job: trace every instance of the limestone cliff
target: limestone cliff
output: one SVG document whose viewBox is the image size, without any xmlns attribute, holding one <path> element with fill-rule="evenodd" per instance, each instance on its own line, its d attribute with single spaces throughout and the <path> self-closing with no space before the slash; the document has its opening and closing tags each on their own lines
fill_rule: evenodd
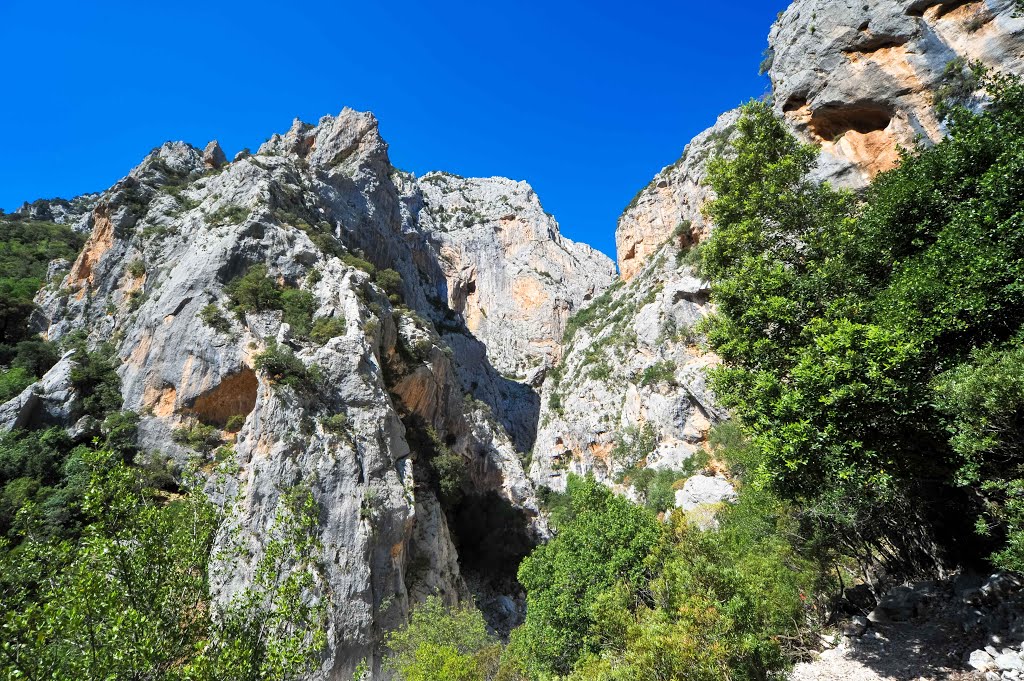
<svg viewBox="0 0 1024 681">
<path fill-rule="evenodd" d="M 716 363 L 715 357 L 702 351 L 692 326 L 708 311 L 708 284 L 695 276 L 688 251 L 713 229 L 701 212 L 711 193 L 703 184 L 708 160 L 726 149 L 739 115 L 735 110 L 723 114 L 714 125 L 691 140 L 678 161 L 663 169 L 637 194 L 618 221 L 616 241 L 621 280 L 588 311 L 564 353 L 564 360 L 545 385 L 540 430 L 529 473 L 536 484 L 561 490 L 567 472 L 590 473 L 611 484 L 631 465 L 676 468 L 703 445 L 709 426 L 723 417 L 705 386 L 703 369 Z M 950 95 L 969 106 L 984 105 L 962 78 L 964 63 L 977 60 L 994 70 L 1024 74 L 1024 23 L 1012 0 L 892 0 L 876 2 L 797 0 L 780 16 L 770 31 L 767 67 L 773 88 L 772 102 L 797 136 L 821 148 L 817 178 L 856 190 L 898 160 L 898 146 L 938 140 L 946 131 L 935 109 L 939 100 Z"/>
<path fill-rule="evenodd" d="M 935 109 L 944 89 L 968 104 L 978 104 L 971 91 L 961 92 L 962 63 L 977 61 L 997 71 L 1024 73 L 1024 17 L 1015 11 L 1015 0 L 884 0 L 876 2 L 797 0 L 784 11 L 770 30 L 766 64 L 776 111 L 788 121 L 795 135 L 821 148 L 818 177 L 849 188 L 861 188 L 878 172 L 892 167 L 898 159 L 898 146 L 911 147 L 917 138 L 933 142 L 946 133 Z M 736 116 L 730 111 L 690 143 L 678 161 L 662 170 L 625 210 L 616 229 L 617 260 L 624 280 L 634 276 L 681 222 L 691 222 L 698 239 L 707 229 L 699 209 L 708 196 L 701 185 L 706 161 L 721 149 Z"/>
<path fill-rule="evenodd" d="M 516 622 L 514 566 L 546 530 L 521 461 L 534 442 L 540 398 L 532 386 L 501 375 L 538 372 L 555 360 L 566 319 L 615 276 L 610 259 L 561 237 L 528 185 L 501 179 L 468 180 L 435 173 L 420 179 L 392 168 L 373 115 L 347 110 L 312 126 L 297 121 L 286 134 L 274 136 L 255 153 L 228 163 L 214 142 L 204 152 L 183 143 L 165 143 L 109 190 L 73 204 L 90 238 L 74 263 L 57 267 L 38 297 L 37 328 L 54 342 L 84 333 L 90 345 L 112 340 L 119 358 L 124 409 L 140 413 L 139 438 L 145 456 L 179 469 L 190 461 L 209 471 L 216 463 L 174 434 L 195 423 L 213 426 L 232 445 L 224 479 L 209 488 L 230 515 L 217 543 L 242 542 L 243 568 L 214 580 L 219 593 L 230 594 L 250 580 L 282 498 L 297 486 L 310 490 L 320 506 L 323 582 L 330 599 L 328 649 L 316 679 L 348 679 L 361 658 L 373 660 L 384 632 L 404 622 L 411 603 L 435 591 L 451 603 L 475 594 L 499 630 Z M 88 437 L 97 425 L 78 417 L 67 375 L 72 354 L 39 383 L 0 409 L 6 427 L 61 421 L 80 437 Z M 225 285 L 259 264 L 279 288 L 312 297 L 312 320 L 332 320 L 321 337 L 285 322 L 280 309 L 234 311 Z M 460 457 L 467 472 L 457 501 L 440 501 L 425 457 L 441 448 Z M 256 361 L 263 351 L 286 347 L 305 368 L 294 386 Z M 388 267 L 401 277 L 376 275 Z M 52 201 L 36 209 L 54 211 Z"/>
<path fill-rule="evenodd" d="M 897 146 L 911 147 L 917 137 L 936 142 L 946 131 L 935 110 L 936 94 L 959 75 L 956 69 L 946 70 L 954 60 L 977 61 L 996 70 L 1013 73 L 1024 72 L 1024 18 L 1015 15 L 1015 0 L 890 0 L 867 3 L 797 0 L 779 18 L 770 33 L 771 77 L 775 107 L 801 137 L 822 147 L 822 176 L 848 186 L 861 186 L 878 172 L 894 167 L 898 159 Z"/>
</svg>

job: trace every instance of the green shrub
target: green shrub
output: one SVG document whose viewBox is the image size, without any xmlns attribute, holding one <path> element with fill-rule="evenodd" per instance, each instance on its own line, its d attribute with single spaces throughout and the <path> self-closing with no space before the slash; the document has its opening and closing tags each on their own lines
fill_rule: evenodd
<svg viewBox="0 0 1024 681">
<path fill-rule="evenodd" d="M 479 611 L 470 604 L 446 608 L 438 596 L 430 596 L 424 603 L 414 608 L 408 626 L 388 634 L 386 641 L 387 655 L 384 662 L 384 668 L 400 681 L 483 681 L 496 678 L 501 644 L 489 634 L 485 621 Z"/>
<path fill-rule="evenodd" d="M 342 317 L 323 317 L 315 320 L 310 333 L 310 338 L 317 343 L 324 344 L 333 338 L 343 336 L 346 331 L 346 320 Z"/>
<path fill-rule="evenodd" d="M 39 378 L 56 364 L 61 354 L 56 344 L 52 342 L 33 339 L 19 342 L 14 347 L 14 354 L 9 360 L 10 366 L 24 369 L 29 373 Z M 5 356 L 0 361 L 7 361 L 9 357 Z"/>
<path fill-rule="evenodd" d="M 321 423 L 326 431 L 336 434 L 340 434 L 347 431 L 349 424 L 349 419 L 346 413 L 338 413 L 321 419 Z"/>
<path fill-rule="evenodd" d="M 710 279 L 716 311 L 705 324 L 709 344 L 724 362 L 712 372 L 711 384 L 722 405 L 739 415 L 762 459 L 756 466 L 757 483 L 800 505 L 851 551 L 891 556 L 897 565 L 923 567 L 935 561 L 928 542 L 962 555 L 964 542 L 977 541 L 963 519 L 986 513 L 985 528 L 996 543 L 1015 536 L 1015 520 L 988 513 L 983 504 L 1012 498 L 1011 488 L 1024 458 L 998 449 L 967 425 L 971 418 L 1005 418 L 1002 408 L 986 401 L 1014 385 L 994 386 L 1013 356 L 998 360 L 972 355 L 974 349 L 1020 347 L 1024 325 L 1024 306 L 1017 282 L 1024 280 L 1024 230 L 1020 219 L 1024 190 L 1020 170 L 1024 165 L 1024 88 L 1018 78 L 988 75 L 980 80 L 993 102 L 979 115 L 957 106 L 949 113 L 949 136 L 933 145 L 906 152 L 899 167 L 878 176 L 860 200 L 810 180 L 818 151 L 797 142 L 765 103 L 745 106 L 732 156 L 711 162 L 707 177 L 716 197 L 706 209 L 716 228 L 702 248 L 703 269 Z M 977 402 L 958 389 L 957 385 L 978 385 Z M 975 476 L 982 495 L 959 484 Z M 965 373 L 939 378 L 946 370 L 966 364 Z M 937 386 L 949 391 L 941 414 Z M 1019 425 L 994 435 L 1000 442 Z M 959 94 L 974 90 L 968 82 Z"/>
<path fill-rule="evenodd" d="M 301 496 L 285 494 L 272 524 L 262 537 L 267 547 L 255 566 L 252 583 L 225 603 L 211 598 L 209 580 L 240 571 L 240 551 L 224 551 L 219 566 L 210 561 L 215 533 L 222 522 L 218 509 L 198 490 L 172 501 L 147 485 L 145 472 L 126 466 L 115 453 L 80 448 L 75 463 L 84 493 L 80 516 L 86 527 L 82 539 L 48 536 L 35 525 L 15 552 L 0 546 L 0 589 L 5 599 L 1 619 L 5 646 L 19 653 L 0 657 L 0 675 L 5 678 L 114 679 L 145 678 L 220 679 L 285 679 L 305 677 L 322 658 L 328 600 L 308 597 L 320 591 L 317 568 L 291 572 L 285 566 L 312 565 L 321 546 L 311 535 L 309 517 L 320 513 L 315 504 L 306 504 Z M 3 501 L 18 503 L 40 493 L 23 484 L 16 490 L 10 487 Z"/>
<path fill-rule="evenodd" d="M 283 321 L 289 324 L 293 333 L 301 338 L 309 334 L 312 324 L 312 318 L 317 306 L 316 300 L 311 292 L 299 289 L 285 289 L 281 294 L 281 305 L 283 312 Z"/>
<path fill-rule="evenodd" d="M 631 425 L 623 429 L 616 435 L 614 444 L 611 452 L 612 460 L 623 468 L 628 469 L 634 466 L 655 450 L 659 440 L 658 434 L 653 425 L 648 422 L 640 426 Z"/>
<path fill-rule="evenodd" d="M 36 381 L 36 377 L 31 373 L 25 369 L 20 367 L 13 367 L 5 371 L 0 371 L 0 403 L 4 403 L 20 394 L 26 388 Z"/>
<path fill-rule="evenodd" d="M 519 674 L 512 678 L 549 678 L 553 673 L 575 681 L 595 679 L 739 679 L 753 681 L 773 677 L 788 668 L 786 641 L 799 640 L 819 619 L 816 611 L 820 566 L 806 557 L 804 547 L 790 542 L 799 532 L 793 512 L 765 491 L 741 490 L 738 503 L 719 512 L 719 529 L 702 530 L 690 524 L 684 513 L 673 513 L 671 523 L 659 523 L 649 511 L 634 505 L 592 480 L 570 476 L 567 494 L 555 497 L 561 511 L 555 538 L 537 549 L 521 564 L 519 577 L 528 594 L 526 623 L 514 631 L 502 661 L 502 673 Z"/>
<path fill-rule="evenodd" d="M 32 336 L 28 328 L 28 318 L 34 309 L 33 298 L 44 282 L 49 263 L 56 259 L 74 260 L 85 241 L 85 236 L 74 232 L 70 226 L 27 220 L 18 220 L 0 214 L 0 351 Z"/>
<path fill-rule="evenodd" d="M 146 268 L 144 262 L 140 259 L 135 259 L 128 265 L 127 270 L 130 276 L 137 279 L 143 277 L 146 273 Z"/>
<path fill-rule="evenodd" d="M 395 270 L 388 268 L 377 272 L 375 280 L 389 296 L 401 296 L 403 288 L 403 281 L 400 274 Z"/>
<path fill-rule="evenodd" d="M 218 305 L 211 303 L 203 307 L 199 315 L 202 321 L 219 333 L 227 335 L 232 329 L 230 320 L 223 315 Z"/>
<path fill-rule="evenodd" d="M 225 290 L 232 302 L 236 310 L 243 312 L 263 311 L 273 309 L 281 309 L 282 303 L 280 288 L 276 281 L 269 277 L 267 266 L 262 264 L 257 264 L 249 268 L 245 274 L 235 278 L 226 285 Z"/>
<path fill-rule="evenodd" d="M 184 446 L 204 454 L 209 453 L 222 444 L 223 441 L 219 431 L 216 427 L 198 422 L 194 422 L 175 429 L 172 434 L 173 441 Z"/>
<path fill-rule="evenodd" d="M 587 374 L 589 379 L 597 381 L 606 381 L 612 376 L 612 369 L 606 358 L 603 356 L 592 365 Z"/>
<path fill-rule="evenodd" d="M 678 484 L 694 473 L 688 470 L 656 470 L 645 467 L 635 467 L 628 470 L 619 477 L 620 483 L 633 485 L 643 501 L 644 506 L 657 514 L 675 506 L 675 494 Z"/>
<path fill-rule="evenodd" d="M 674 361 L 670 360 L 664 360 L 653 365 L 645 369 L 642 373 L 640 380 L 640 385 L 645 386 L 653 384 L 664 384 L 675 385 L 675 377 L 676 365 Z"/>
<path fill-rule="evenodd" d="M 249 210 L 241 206 L 230 204 L 222 206 L 207 216 L 211 224 L 218 225 L 226 225 L 239 224 L 245 220 L 249 214 Z"/>
<path fill-rule="evenodd" d="M 232 433 L 238 433 L 244 425 L 247 416 L 240 414 L 235 414 L 228 418 L 225 425 L 225 431 Z"/>
<path fill-rule="evenodd" d="M 289 387 L 298 392 L 306 392 L 315 388 L 316 379 L 315 371 L 308 367 L 286 346 L 278 345 L 276 341 L 269 340 L 266 351 L 256 355 L 254 363 L 257 370 L 265 372 L 275 384 Z"/>
<path fill-rule="evenodd" d="M 338 257 L 345 265 L 361 270 L 370 274 L 371 276 L 376 274 L 376 267 L 368 261 L 351 253 L 345 253 Z"/>
<path fill-rule="evenodd" d="M 518 578 L 527 592 L 527 618 L 525 624 L 513 633 L 512 646 L 520 651 L 520 659 L 529 665 L 530 676 L 553 673 L 568 674 L 580 656 L 599 649 L 599 641 L 591 635 L 603 594 L 621 581 L 637 589 L 648 583 L 645 562 L 657 545 L 661 531 L 658 522 L 649 512 L 610 492 L 607 488 L 591 479 L 570 478 L 570 490 L 573 518 L 559 528 L 558 535 L 546 544 L 540 546 L 520 564 Z"/>
<path fill-rule="evenodd" d="M 117 369 L 119 362 L 114 346 L 105 342 L 91 352 L 87 352 L 83 345 L 78 348 L 74 356 L 75 363 L 70 373 L 71 382 L 82 398 L 81 405 L 84 413 L 101 420 L 109 413 L 120 409 L 123 401 L 120 390 L 121 384 Z"/>
</svg>

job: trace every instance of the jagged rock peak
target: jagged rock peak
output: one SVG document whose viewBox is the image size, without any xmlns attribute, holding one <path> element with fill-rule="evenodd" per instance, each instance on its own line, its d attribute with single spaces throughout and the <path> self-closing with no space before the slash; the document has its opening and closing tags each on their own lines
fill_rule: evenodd
<svg viewBox="0 0 1024 681">
<path fill-rule="evenodd" d="M 434 171 L 417 181 L 425 203 L 418 220 L 440 244 L 441 264 L 447 284 L 448 306 L 462 315 L 470 331 L 487 345 L 490 361 L 504 373 L 536 385 L 561 353 L 561 339 L 570 316 L 615 280 L 614 264 L 602 253 L 561 236 L 556 220 L 545 212 L 534 190 L 525 182 L 501 178 L 466 178 Z"/>
<path fill-rule="evenodd" d="M 223 166 L 227 161 L 226 157 L 222 148 L 217 140 L 213 140 L 207 144 L 204 150 L 203 155 L 204 166 L 209 170 L 216 170 Z"/>
<path fill-rule="evenodd" d="M 283 135 L 275 134 L 259 148 L 258 153 L 262 155 L 290 154 L 306 160 L 311 165 L 327 169 L 341 165 L 354 155 L 364 160 L 372 160 L 379 164 L 389 164 L 387 153 L 388 147 L 380 135 L 377 118 L 371 112 L 362 112 L 346 107 L 336 116 L 323 116 L 316 125 L 305 123 L 296 118 L 288 132 Z"/>
<path fill-rule="evenodd" d="M 165 142 L 91 204 L 80 223 L 92 233 L 73 265 L 56 268 L 37 297 L 39 328 L 51 341 L 82 332 L 93 346 L 109 340 L 118 355 L 122 408 L 138 413 L 139 448 L 171 466 L 213 461 L 174 435 L 196 424 L 212 427 L 232 447 L 224 453 L 233 469 L 216 501 L 224 505 L 230 534 L 243 543 L 252 561 L 259 560 L 284 490 L 301 484 L 325 510 L 317 536 L 323 542 L 322 578 L 336 597 L 330 607 L 328 649 L 313 679 L 348 678 L 363 657 L 377 664 L 383 634 L 403 622 L 412 604 L 436 591 L 449 603 L 474 597 L 490 613 L 488 603 L 503 603 L 498 629 L 510 627 L 507 603 L 523 601 L 514 576 L 519 559 L 547 530 L 522 460 L 536 439 L 540 383 L 559 355 L 567 319 L 614 281 L 614 264 L 601 253 L 563 237 L 528 183 L 499 178 L 469 179 L 435 172 L 420 179 L 391 167 L 373 115 L 347 109 L 312 126 L 298 122 L 253 153 L 224 164 L 214 144 L 202 150 L 182 142 Z M 72 355 L 29 391 L 0 407 L 0 427 L 52 422 L 88 436 L 65 378 Z M 300 296 L 305 312 L 286 320 L 283 303 L 242 308 L 229 283 L 254 270 L 285 294 Z M 438 498 L 429 462 L 437 449 L 461 460 L 460 501 Z M 289 389 L 256 358 L 277 348 L 295 357 L 289 371 L 321 377 Z M 228 595 L 245 585 L 251 564 L 216 579 L 215 592 Z"/>
</svg>

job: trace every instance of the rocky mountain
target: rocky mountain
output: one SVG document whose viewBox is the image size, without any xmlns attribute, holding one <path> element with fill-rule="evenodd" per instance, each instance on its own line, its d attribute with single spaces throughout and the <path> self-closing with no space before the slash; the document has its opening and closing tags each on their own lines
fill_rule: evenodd
<svg viewBox="0 0 1024 681">
<path fill-rule="evenodd" d="M 315 679 L 349 679 L 361 659 L 377 666 L 383 635 L 406 621 L 412 604 L 435 592 L 449 604 L 475 597 L 493 628 L 503 633 L 520 621 L 525 606 L 514 574 L 521 558 L 549 533 L 538 503 L 538 488 L 564 490 L 568 473 L 587 473 L 640 501 L 629 474 L 645 468 L 677 474 L 676 505 L 686 508 L 732 496 L 713 460 L 693 469 L 713 425 L 727 418 L 708 389 L 705 372 L 719 360 L 702 349 L 696 325 L 710 311 L 709 286 L 694 269 L 696 248 L 712 228 L 700 210 L 710 195 L 703 183 L 709 159 L 727 150 L 739 112 L 726 112 L 637 194 L 617 223 L 617 265 L 587 246 L 565 239 L 528 184 L 501 178 L 464 178 L 438 171 L 419 177 L 393 168 L 373 115 L 347 109 L 314 125 L 296 121 L 289 130 L 229 162 L 215 141 L 202 150 L 172 142 L 155 149 L 121 181 L 100 194 L 27 204 L 18 212 L 29 218 L 73 225 L 90 236 L 76 260 L 52 262 L 32 325 L 50 341 L 113 347 L 124 410 L 139 414 L 140 459 L 178 475 L 195 466 L 228 518 L 216 546 L 244 557 L 240 570 L 214 570 L 217 595 L 235 594 L 252 580 L 281 506 L 295 490 L 308 491 L 317 503 L 322 596 L 329 600 L 327 649 Z M 855 190 L 897 161 L 897 146 L 937 140 L 946 132 L 936 107 L 948 101 L 983 106 L 971 85 L 968 61 L 1015 73 L 1024 72 L 1024 24 L 1011 0 L 795 1 L 772 26 L 767 64 L 775 108 L 798 136 L 821 147 L 820 178 Z M 0 407 L 0 424 L 5 430 L 56 424 L 84 443 L 101 431 L 71 377 L 82 355 L 71 350 L 39 381 Z"/>
<path fill-rule="evenodd" d="M 522 616 L 514 578 L 517 562 L 547 531 L 521 462 L 535 441 L 539 396 L 533 384 L 556 359 L 568 317 L 613 281 L 614 265 L 594 249 L 564 239 L 528 184 L 498 178 L 466 179 L 435 172 L 420 179 L 392 167 L 373 115 L 347 110 L 311 126 L 297 121 L 288 132 L 229 163 L 215 142 L 202 151 L 180 142 L 161 145 L 109 191 L 68 205 L 92 206 L 79 219 L 91 235 L 75 263 L 55 263 L 37 300 L 36 328 L 54 342 L 82 335 L 91 347 L 110 341 L 119 361 L 123 408 L 141 415 L 137 433 L 145 456 L 178 472 L 191 461 L 210 474 L 209 490 L 229 512 L 217 544 L 242 543 L 246 567 L 218 578 L 215 588 L 225 596 L 247 584 L 266 544 L 281 500 L 295 487 L 311 491 L 320 508 L 323 581 L 330 595 L 328 650 L 317 678 L 348 679 L 360 659 L 372 660 L 383 633 L 405 621 L 411 603 L 435 591 L 451 602 L 468 598 L 471 588 L 499 630 Z M 83 440 L 96 431 L 68 377 L 77 357 L 71 351 L 39 382 L 0 409 L 5 428 L 59 423 Z M 222 476 L 213 474 L 215 463 L 188 435 L 204 427 L 231 447 L 218 449 Z M 239 282 L 277 292 L 285 303 L 244 304 Z M 459 472 L 440 494 L 438 456 Z M 55 201 L 32 209 L 52 219 Z"/>
<path fill-rule="evenodd" d="M 539 485 L 562 490 L 567 472 L 591 473 L 611 484 L 637 463 L 660 468 L 680 468 L 690 454 L 702 448 L 710 426 L 723 417 L 706 388 L 702 368 L 716 364 L 716 358 L 702 351 L 692 329 L 708 309 L 708 286 L 693 269 L 689 252 L 712 228 L 700 210 L 711 194 L 702 184 L 709 159 L 726 150 L 739 114 L 733 109 L 692 140 L 677 161 L 661 170 L 634 198 L 618 221 L 616 247 L 621 278 L 587 314 L 565 349 L 565 360 L 545 385 L 540 430 L 529 475 Z M 898 147 L 938 140 L 946 131 L 936 110 L 944 102 L 983 106 L 971 85 L 968 63 L 977 62 L 997 71 L 1024 73 L 1024 21 L 1013 0 L 846 2 L 798 0 L 779 16 L 770 33 L 765 65 L 772 84 L 773 105 L 798 137 L 821 148 L 817 177 L 856 190 L 898 160 Z"/>
</svg>

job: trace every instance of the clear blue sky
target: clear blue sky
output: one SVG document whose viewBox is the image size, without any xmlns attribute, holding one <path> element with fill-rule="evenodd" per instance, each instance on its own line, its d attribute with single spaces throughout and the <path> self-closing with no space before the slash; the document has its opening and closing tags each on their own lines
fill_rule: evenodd
<svg viewBox="0 0 1024 681">
<path fill-rule="evenodd" d="M 244 147 L 256 147 L 274 132 L 285 132 L 296 115 L 309 123 L 347 106 L 376 113 L 394 165 L 421 174 L 436 168 L 468 176 L 500 175 L 530 181 L 566 235 L 614 255 L 615 220 L 634 193 L 721 112 L 765 91 L 768 82 L 756 73 L 771 23 L 785 0 L 716 2 L 468 2 L 350 1 L 314 2 L 193 2 L 0 0 L 0 84 L 6 97 L 0 109 L 0 209 L 13 210 L 24 201 L 106 189 L 162 141 L 181 139 L 200 146 L 217 137 L 229 155 Z"/>
</svg>

